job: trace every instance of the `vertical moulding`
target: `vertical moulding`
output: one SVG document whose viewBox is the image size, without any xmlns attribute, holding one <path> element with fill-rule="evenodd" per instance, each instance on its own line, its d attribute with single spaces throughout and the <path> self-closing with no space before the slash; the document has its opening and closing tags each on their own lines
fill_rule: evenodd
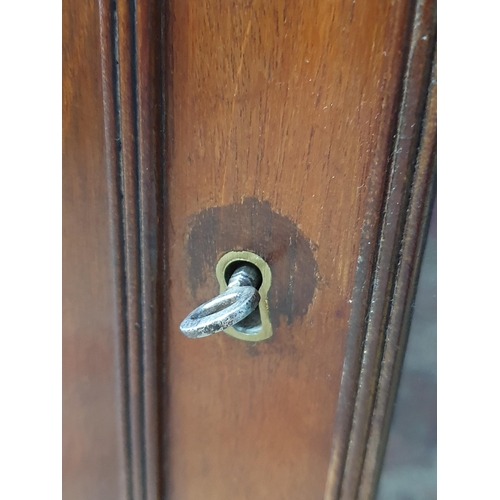
<svg viewBox="0 0 500 500">
<path fill-rule="evenodd" d="M 226 291 L 229 279 L 234 270 L 243 264 L 250 264 L 256 267 L 260 273 L 262 278 L 261 284 L 258 290 L 261 297 L 258 308 L 246 318 L 237 324 L 224 330 L 225 333 L 235 338 L 246 341 L 255 342 L 264 340 L 270 338 L 273 333 L 269 314 L 268 299 L 268 294 L 271 284 L 271 270 L 268 264 L 258 255 L 248 251 L 235 251 L 224 254 L 216 265 L 216 275 L 220 288 L 220 293 Z"/>
</svg>

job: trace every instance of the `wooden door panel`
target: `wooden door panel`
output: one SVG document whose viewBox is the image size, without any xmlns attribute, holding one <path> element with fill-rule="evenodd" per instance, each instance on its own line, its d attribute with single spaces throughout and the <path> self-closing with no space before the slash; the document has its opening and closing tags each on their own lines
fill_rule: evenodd
<svg viewBox="0 0 500 500">
<path fill-rule="evenodd" d="M 168 281 L 165 345 L 169 360 L 165 381 L 164 440 L 167 496 L 177 499 L 204 498 L 258 498 L 263 499 L 322 498 L 329 460 L 347 328 L 370 170 L 383 171 L 391 142 L 392 120 L 402 68 L 402 41 L 407 25 L 409 3 L 401 2 L 293 2 L 172 2 L 170 35 L 172 74 L 167 91 L 169 98 L 169 153 L 166 200 Z M 214 272 L 218 258 L 231 249 L 256 251 L 270 264 L 274 279 L 269 303 L 275 335 L 267 341 L 251 345 L 219 334 L 196 342 L 179 335 L 178 326 L 187 312 L 218 293 Z M 308 298 L 304 284 L 312 282 L 312 297 Z"/>
<path fill-rule="evenodd" d="M 64 115 L 65 207 L 65 420 L 65 498 L 190 499 L 337 499 L 370 498 L 375 488 L 386 423 L 405 336 L 429 205 L 433 190 L 435 142 L 435 74 L 431 74 L 435 40 L 435 7 L 432 0 L 287 2 L 279 0 L 250 2 L 126 0 L 79 3 L 65 0 L 65 111 Z M 274 336 L 259 343 L 238 340 L 221 333 L 195 341 L 180 334 L 179 323 L 193 308 L 218 293 L 214 265 L 229 250 L 253 250 L 268 262 L 274 277 L 268 299 Z"/>
</svg>

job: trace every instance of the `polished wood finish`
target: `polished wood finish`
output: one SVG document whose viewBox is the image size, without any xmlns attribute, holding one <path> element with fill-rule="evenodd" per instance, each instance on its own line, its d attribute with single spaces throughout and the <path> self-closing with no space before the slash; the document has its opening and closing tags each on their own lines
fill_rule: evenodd
<svg viewBox="0 0 500 500">
<path fill-rule="evenodd" d="M 128 499 L 156 499 L 159 494 L 159 462 L 157 370 L 157 332 L 162 332 L 163 290 L 158 278 L 163 265 L 163 225 L 159 219 L 158 203 L 162 203 L 163 135 L 164 113 L 162 103 L 163 64 L 161 58 L 163 25 L 165 17 L 160 2 L 132 2 L 125 0 L 114 2 L 100 0 L 101 22 L 101 55 L 105 85 L 104 90 L 106 137 L 108 148 L 110 197 L 116 200 L 117 232 L 119 236 L 117 243 L 117 281 L 121 298 L 120 313 L 122 323 L 123 383 L 124 425 L 126 429 L 127 458 L 126 469 Z"/>
<path fill-rule="evenodd" d="M 368 498 L 375 487 L 380 454 L 398 363 L 419 261 L 419 246 L 432 186 L 432 99 L 425 105 L 434 39 L 433 1 L 324 1 L 287 3 L 281 0 L 247 2 L 130 0 L 83 2 L 65 0 L 64 15 L 64 312 L 64 420 L 64 498 L 189 499 Z M 218 292 L 215 265 L 224 252 L 243 249 L 256 252 L 268 262 L 274 275 L 269 300 L 274 337 L 260 343 L 242 342 L 221 333 L 198 341 L 183 337 L 177 326 L 189 311 Z M 386 334 L 389 344 L 382 360 L 381 346 Z M 400 251 L 406 268 L 397 267 Z"/>
<path fill-rule="evenodd" d="M 401 241 L 400 256 L 395 277 L 391 308 L 385 332 L 385 345 L 382 356 L 371 417 L 365 449 L 365 455 L 358 490 L 358 498 L 372 498 L 375 492 L 382 464 L 392 411 L 406 347 L 421 262 L 423 255 L 436 185 L 436 159 L 437 105 L 436 66 L 434 65 L 430 82 L 422 135 L 419 145 L 415 172 L 413 177 L 409 203 Z"/>
<path fill-rule="evenodd" d="M 167 88 L 169 106 L 166 226 L 168 274 L 166 329 L 163 359 L 169 359 L 164 381 L 162 429 L 165 473 L 164 496 L 177 499 L 206 498 L 310 499 L 323 497 L 330 453 L 361 232 L 368 204 L 374 207 L 372 223 L 376 229 L 384 194 L 387 160 L 391 150 L 405 54 L 405 38 L 412 14 L 409 2 L 231 2 L 190 2 L 170 1 L 171 79 Z M 218 292 L 213 269 L 223 252 L 241 249 L 254 251 L 267 260 L 276 279 L 270 295 L 270 310 L 282 313 L 273 319 L 274 337 L 253 346 L 219 334 L 196 342 L 179 335 L 178 325 L 189 311 Z M 311 246 L 317 267 L 313 298 L 303 315 L 299 315 L 292 298 L 281 308 L 277 298 L 303 294 L 299 287 L 308 276 L 296 269 L 301 237 Z M 284 233 L 273 218 L 279 215 L 291 223 Z M 189 278 L 194 265 L 200 279 Z M 376 234 L 369 243 L 376 247 Z"/>
<path fill-rule="evenodd" d="M 121 331 L 119 289 L 116 282 L 117 242 L 114 223 L 114 206 L 110 197 L 103 98 L 103 86 L 100 55 L 101 41 L 99 8 L 96 3 L 65 0 L 63 11 L 63 266 L 63 498 L 70 500 L 126 498 L 125 460 L 126 436 L 123 421 L 120 375 L 123 366 L 120 354 Z"/>
<path fill-rule="evenodd" d="M 436 6 L 433 1 L 419 0 L 415 5 L 396 133 L 379 224 L 376 228 L 366 219 L 360 249 L 360 265 L 357 272 L 342 379 L 339 409 L 336 417 L 334 441 L 325 497 L 335 499 L 370 498 L 376 490 L 380 462 L 385 444 L 385 437 L 391 413 L 391 405 L 396 388 L 407 335 L 429 213 L 429 206 L 433 196 L 435 179 L 436 118 L 435 69 L 431 69 L 436 45 Z M 366 265 L 368 255 L 373 256 L 372 264 Z M 372 238 L 377 238 L 374 249 Z"/>
<path fill-rule="evenodd" d="M 161 186 L 156 182 L 163 155 L 159 138 L 162 129 L 161 96 L 161 65 L 159 61 L 162 17 L 158 2 L 108 2 L 103 0 L 89 3 L 66 1 L 64 11 L 64 124 L 63 147 L 64 177 L 64 288 L 65 292 L 64 323 L 64 498 L 92 498 L 158 498 L 158 467 L 156 334 L 160 320 L 162 290 L 156 280 L 163 246 L 156 237 L 163 232 L 157 217 Z"/>
<path fill-rule="evenodd" d="M 103 24 L 110 32 L 109 50 L 103 53 L 108 75 L 109 102 L 113 102 L 114 115 L 109 117 L 110 142 L 114 145 L 113 163 L 116 167 L 117 190 L 120 196 L 120 205 L 123 265 L 122 273 L 124 328 L 127 370 L 125 371 L 130 435 L 129 468 L 131 495 L 134 499 L 155 499 L 158 494 L 158 462 L 156 333 L 159 327 L 162 298 L 157 276 L 162 245 L 157 239 L 162 230 L 157 218 L 160 195 L 157 179 L 161 177 L 162 152 L 160 138 L 162 130 L 161 85 L 162 79 L 159 61 L 162 16 L 158 2 L 133 2 L 118 0 L 115 10 L 108 11 L 108 3 L 102 0 Z"/>
</svg>

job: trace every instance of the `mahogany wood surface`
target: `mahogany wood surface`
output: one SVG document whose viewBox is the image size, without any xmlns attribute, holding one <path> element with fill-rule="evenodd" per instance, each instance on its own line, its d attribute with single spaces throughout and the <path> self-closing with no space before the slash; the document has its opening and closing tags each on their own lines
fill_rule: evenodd
<svg viewBox="0 0 500 500">
<path fill-rule="evenodd" d="M 433 0 L 368 1 L 194 0 L 64 0 L 63 17 L 64 341 L 64 441 L 64 499 L 296 500 L 369 498 L 376 486 L 377 471 L 397 368 L 419 263 L 419 249 L 433 177 L 434 139 L 432 96 L 426 106 L 434 34 Z M 231 250 L 251 250 L 266 259 L 274 275 L 268 301 L 274 336 L 260 343 L 244 342 L 221 333 L 202 339 L 185 339 L 178 324 L 192 309 L 219 292 L 214 270 L 220 256 Z M 388 321 L 388 350 L 382 355 Z M 397 267 L 400 253 L 406 268 Z"/>
<path fill-rule="evenodd" d="M 358 498 L 373 498 L 379 477 L 384 455 L 387 436 L 389 429 L 395 396 L 405 353 L 420 266 L 424 251 L 433 198 L 436 187 L 436 157 L 437 109 L 436 66 L 434 65 L 429 85 L 424 122 L 412 184 L 406 219 L 401 240 L 401 256 L 398 263 L 396 274 L 390 314 L 385 332 L 385 346 L 381 356 L 380 371 L 378 375 L 374 401 L 365 449 L 365 455 L 358 488 Z"/>
<path fill-rule="evenodd" d="M 375 228 L 380 208 L 402 74 L 406 32 L 411 14 L 409 2 L 284 2 L 280 1 L 228 2 L 211 0 L 203 2 L 170 1 L 168 113 L 168 162 L 165 213 L 167 260 L 166 325 L 162 358 L 165 368 L 161 398 L 164 405 L 160 422 L 163 438 L 164 496 L 176 499 L 320 499 L 324 494 L 350 308 L 362 227 L 369 197 L 377 208 L 372 217 Z M 179 335 L 178 325 L 189 311 L 218 292 L 214 272 L 218 258 L 228 250 L 253 250 L 269 262 L 275 279 L 269 300 L 275 336 L 255 346 L 221 334 L 195 341 Z M 302 311 L 298 297 L 307 292 L 300 287 L 309 276 L 300 260 L 302 238 L 312 248 L 316 274 L 312 302 Z M 282 307 L 279 297 L 290 297 Z M 276 216 L 290 221 L 277 224 Z"/>
<path fill-rule="evenodd" d="M 126 498 L 124 465 L 126 440 L 123 426 L 119 344 L 120 327 L 119 300 L 115 269 L 117 264 L 116 241 L 112 223 L 113 209 L 108 195 L 109 181 L 106 165 L 108 154 L 106 146 L 100 52 L 100 25 L 98 3 L 65 0 L 63 13 L 63 295 L 63 498 L 70 500 L 85 500 Z"/>
<path fill-rule="evenodd" d="M 339 499 L 370 498 L 376 488 L 378 469 L 384 447 L 384 433 L 390 417 L 392 396 L 397 386 L 399 364 L 403 355 L 422 251 L 426 225 L 429 218 L 428 208 L 434 192 L 436 135 L 435 70 L 431 73 L 436 41 L 436 6 L 434 1 L 418 0 L 414 6 L 411 30 L 408 36 L 409 45 L 394 143 L 389 166 L 375 248 L 367 236 L 375 229 L 364 224 L 356 282 L 353 292 L 353 308 L 351 313 L 333 445 L 325 498 Z M 375 254 L 371 265 L 361 264 L 373 251 Z"/>
</svg>

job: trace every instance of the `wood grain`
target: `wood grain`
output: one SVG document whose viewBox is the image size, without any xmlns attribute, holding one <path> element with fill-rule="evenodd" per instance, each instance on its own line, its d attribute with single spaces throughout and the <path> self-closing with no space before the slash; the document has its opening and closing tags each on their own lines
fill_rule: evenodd
<svg viewBox="0 0 500 500">
<path fill-rule="evenodd" d="M 167 323 L 162 361 L 169 366 L 164 378 L 162 425 L 164 464 L 163 497 L 179 499 L 316 499 L 323 498 L 344 355 L 345 341 L 362 227 L 369 199 L 379 215 L 403 68 L 403 57 L 410 11 L 408 2 L 240 2 L 192 2 L 170 1 L 168 51 L 171 55 L 168 89 L 168 167 L 166 174 Z M 180 322 L 196 305 L 216 294 L 215 265 L 231 237 L 233 244 L 261 254 L 281 277 L 280 262 L 289 272 L 273 293 L 285 297 L 302 278 L 294 273 L 300 233 L 310 243 L 317 266 L 317 282 L 312 301 L 303 316 L 298 315 L 291 299 L 273 325 L 274 335 L 271 340 L 250 346 L 222 334 L 195 341 L 184 338 L 177 329 Z M 189 278 L 192 259 L 186 245 L 201 213 L 216 206 L 220 214 L 205 231 L 205 240 L 199 239 L 199 253 L 216 248 L 202 267 L 202 278 L 194 289 Z M 285 239 L 268 220 L 260 218 L 266 203 L 272 213 L 289 220 L 295 229 Z M 273 248 L 262 241 L 277 242 Z M 270 235 L 261 234 L 267 225 Z"/>
<path fill-rule="evenodd" d="M 393 409 L 393 405 L 399 380 L 406 347 L 421 264 L 436 186 L 437 109 L 437 84 L 436 66 L 434 62 L 427 100 L 422 135 L 418 150 L 417 165 L 412 184 L 410 197 L 403 234 L 397 272 L 395 280 L 391 310 L 385 333 L 385 344 L 383 352 L 368 436 L 360 481 L 358 497 L 362 499 L 374 497 L 380 473 Z"/>
<path fill-rule="evenodd" d="M 435 130 L 426 123 L 433 123 L 435 112 L 432 101 L 426 106 L 427 95 L 433 84 L 431 69 L 436 33 L 435 1 L 420 0 L 415 5 L 400 108 L 384 202 L 375 245 L 363 237 L 361 241 L 360 256 L 348 335 L 341 390 L 325 498 L 333 499 L 370 498 L 376 488 L 376 468 L 384 446 L 383 430 L 387 425 L 390 413 L 386 396 L 394 389 L 397 382 L 397 371 L 393 370 L 401 355 L 398 351 L 404 348 L 409 316 L 422 249 L 423 234 L 429 214 L 427 208 L 431 199 L 434 172 L 433 149 L 435 145 Z M 363 233 L 373 234 L 373 227 L 366 220 Z M 384 411 L 373 409 L 377 397 L 379 405 L 386 405 Z M 425 152 L 418 157 L 419 149 Z"/>
<path fill-rule="evenodd" d="M 120 376 L 123 359 L 120 355 L 120 300 L 115 274 L 117 239 L 113 218 L 114 206 L 108 190 L 109 184 L 103 98 L 99 11 L 96 3 L 65 0 L 63 7 L 63 427 L 63 498 L 70 500 L 127 498 L 126 471 L 126 446 Z"/>
<path fill-rule="evenodd" d="M 425 119 L 425 140 L 419 143 L 431 57 L 432 1 L 346 0 L 302 2 L 262 1 L 100 0 L 88 3 L 64 0 L 64 87 L 63 146 L 64 174 L 64 497 L 74 499 L 274 499 L 368 498 L 374 488 L 398 359 L 394 355 L 402 344 L 418 261 L 418 239 L 425 225 L 431 170 L 416 168 L 432 157 L 432 118 Z M 185 339 L 177 327 L 188 312 L 217 293 L 216 262 L 225 251 L 243 249 L 256 252 L 268 262 L 274 275 L 269 300 L 274 337 L 261 343 L 242 342 L 222 334 L 198 340 Z M 384 358 L 380 357 L 386 317 L 390 319 Z M 400 269 L 396 257 L 403 250 L 405 259 Z M 393 316 L 386 314 L 394 300 Z"/>
<path fill-rule="evenodd" d="M 161 163 L 162 100 L 161 24 L 164 20 L 158 2 L 93 2 L 89 5 L 68 0 L 65 4 L 64 128 L 65 256 L 65 373 L 65 445 L 64 498 L 93 498 L 153 499 L 158 497 L 158 455 L 156 334 L 161 321 L 162 290 L 157 281 L 163 241 L 157 206 L 161 190 L 159 167 Z"/>
<path fill-rule="evenodd" d="M 117 253 L 120 278 L 118 283 L 121 300 L 123 372 L 125 419 L 128 466 L 127 472 L 128 494 L 131 499 L 156 499 L 159 493 L 159 451 L 158 446 L 157 333 L 162 327 L 162 289 L 158 280 L 158 269 L 162 268 L 162 228 L 158 207 L 162 200 L 161 187 L 163 153 L 161 137 L 163 114 L 161 87 L 162 83 L 161 40 L 163 16 L 160 2 L 133 2 L 122 0 L 111 3 L 101 0 L 102 50 L 103 71 L 105 76 L 104 101 L 109 111 L 106 115 L 106 131 L 110 176 L 110 191 L 117 200 L 116 209 L 119 237 Z"/>
<path fill-rule="evenodd" d="M 133 499 L 157 498 L 158 492 L 157 466 L 158 462 L 157 410 L 156 335 L 159 319 L 157 276 L 158 262 L 158 244 L 157 235 L 160 228 L 157 216 L 158 188 L 156 181 L 161 154 L 158 139 L 161 129 L 160 102 L 161 66 L 157 61 L 160 48 L 159 42 L 161 33 L 158 2 L 132 2 L 121 0 L 116 2 L 116 10 L 108 15 L 114 38 L 112 69 L 114 79 L 113 98 L 115 110 L 113 124 L 118 142 L 115 155 L 118 189 L 121 199 L 121 211 L 123 255 L 123 282 L 127 370 L 127 396 L 130 436 L 131 486 Z M 107 2 L 102 2 L 104 10 Z"/>
</svg>

